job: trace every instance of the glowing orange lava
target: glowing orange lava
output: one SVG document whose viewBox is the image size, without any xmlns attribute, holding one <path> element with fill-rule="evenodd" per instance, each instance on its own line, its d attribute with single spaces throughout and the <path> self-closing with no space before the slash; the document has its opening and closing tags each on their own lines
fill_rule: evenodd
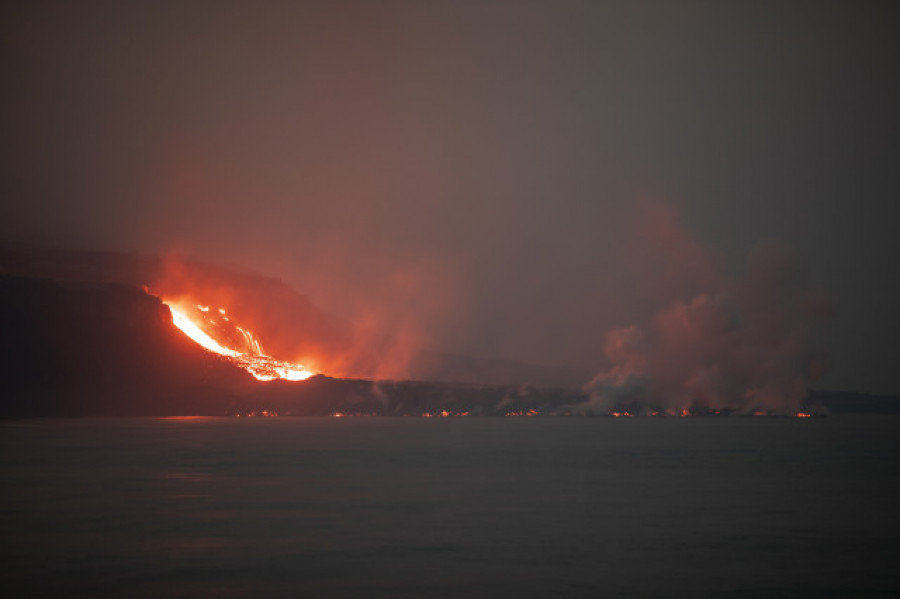
<svg viewBox="0 0 900 599">
<path fill-rule="evenodd" d="M 265 354 L 259 340 L 249 331 L 233 323 L 224 309 L 211 310 L 207 305 L 195 305 L 163 300 L 172 313 L 173 324 L 194 341 L 209 351 L 225 357 L 246 370 L 257 379 L 263 381 L 282 379 L 293 381 L 304 380 L 316 374 L 301 365 L 277 359 Z"/>
</svg>

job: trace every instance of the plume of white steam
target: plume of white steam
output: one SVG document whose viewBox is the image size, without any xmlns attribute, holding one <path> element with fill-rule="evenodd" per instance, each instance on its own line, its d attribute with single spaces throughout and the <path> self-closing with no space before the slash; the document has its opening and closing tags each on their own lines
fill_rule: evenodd
<svg viewBox="0 0 900 599">
<path fill-rule="evenodd" d="M 662 240 L 643 239 L 644 248 L 658 244 L 653 272 L 666 274 L 670 279 L 675 272 L 690 280 L 689 273 L 703 273 L 689 281 L 665 281 L 664 307 L 641 326 L 633 325 L 608 332 L 603 351 L 611 366 L 584 385 L 590 399 L 579 410 L 604 413 L 624 404 L 672 410 L 689 409 L 694 406 L 742 411 L 796 412 L 806 395 L 808 377 L 815 371 L 817 356 L 810 348 L 811 331 L 830 314 L 830 304 L 823 294 L 806 286 L 795 256 L 785 247 L 769 242 L 752 251 L 743 276 L 732 280 L 710 267 L 712 261 L 698 253 L 701 247 L 682 230 L 672 210 L 655 205 L 644 206 L 644 219 L 652 222 L 641 229 L 647 234 L 663 230 Z M 693 261 L 688 266 L 679 263 L 686 255 Z"/>
</svg>

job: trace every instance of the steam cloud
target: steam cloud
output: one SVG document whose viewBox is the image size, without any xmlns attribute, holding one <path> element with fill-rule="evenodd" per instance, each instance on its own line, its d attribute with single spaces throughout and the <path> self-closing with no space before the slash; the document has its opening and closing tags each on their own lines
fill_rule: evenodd
<svg viewBox="0 0 900 599">
<path fill-rule="evenodd" d="M 583 387 L 591 399 L 579 408 L 585 411 L 605 412 L 624 405 L 680 410 L 696 406 L 743 411 L 796 412 L 805 397 L 809 380 L 822 372 L 821 359 L 810 347 L 812 331 L 831 313 L 830 303 L 821 292 L 808 288 L 797 260 L 789 248 L 773 243 L 763 243 L 751 251 L 744 274 L 737 278 L 728 277 L 715 267 L 710 254 L 680 226 L 675 212 L 666 206 L 647 204 L 642 207 L 636 238 L 641 243 L 630 252 L 636 270 L 651 274 L 650 288 L 656 297 L 663 297 L 663 306 L 643 326 L 631 325 L 607 333 L 603 352 L 611 365 Z"/>
</svg>

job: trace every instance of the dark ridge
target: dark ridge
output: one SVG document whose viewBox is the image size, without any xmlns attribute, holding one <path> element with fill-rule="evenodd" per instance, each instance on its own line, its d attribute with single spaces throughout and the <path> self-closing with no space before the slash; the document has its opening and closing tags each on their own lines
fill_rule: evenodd
<svg viewBox="0 0 900 599">
<path fill-rule="evenodd" d="M 0 328 L 3 332 L 0 348 L 0 391 L 2 416 L 163 415 L 210 411 L 248 384 L 249 375 L 197 346 L 172 325 L 170 311 L 157 299 L 127 284 L 64 282 L 0 275 Z"/>
</svg>

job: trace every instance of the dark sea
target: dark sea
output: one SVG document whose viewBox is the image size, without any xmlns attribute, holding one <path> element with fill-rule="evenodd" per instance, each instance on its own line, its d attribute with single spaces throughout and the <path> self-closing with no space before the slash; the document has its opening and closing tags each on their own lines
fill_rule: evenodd
<svg viewBox="0 0 900 599">
<path fill-rule="evenodd" d="M 853 598 L 900 597 L 900 417 L 847 415 L 820 419 L 734 418 L 443 418 L 96 419 L 15 421 L 0 423 L 2 478 L 2 582 L 8 596 L 163 597 L 602 597 Z"/>
</svg>

